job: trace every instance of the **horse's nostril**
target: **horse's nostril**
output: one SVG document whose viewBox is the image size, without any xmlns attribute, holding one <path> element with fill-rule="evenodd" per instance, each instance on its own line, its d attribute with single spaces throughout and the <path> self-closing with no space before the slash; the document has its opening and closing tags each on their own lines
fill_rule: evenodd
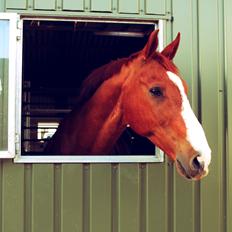
<svg viewBox="0 0 232 232">
<path fill-rule="evenodd" d="M 192 165 L 195 170 L 204 170 L 204 161 L 200 160 L 199 157 L 201 156 L 196 156 L 192 161 Z"/>
</svg>

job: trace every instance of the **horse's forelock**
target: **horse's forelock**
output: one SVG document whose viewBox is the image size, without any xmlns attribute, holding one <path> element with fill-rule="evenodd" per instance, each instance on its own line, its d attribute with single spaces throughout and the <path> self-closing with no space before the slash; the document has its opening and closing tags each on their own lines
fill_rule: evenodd
<svg viewBox="0 0 232 232">
<path fill-rule="evenodd" d="M 157 52 L 157 54 L 156 52 L 153 58 L 155 60 L 162 66 L 167 70 L 165 71 L 170 71 L 176 74 L 180 73 L 179 72 L 178 68 L 175 65 L 172 61 L 160 53 Z"/>
</svg>

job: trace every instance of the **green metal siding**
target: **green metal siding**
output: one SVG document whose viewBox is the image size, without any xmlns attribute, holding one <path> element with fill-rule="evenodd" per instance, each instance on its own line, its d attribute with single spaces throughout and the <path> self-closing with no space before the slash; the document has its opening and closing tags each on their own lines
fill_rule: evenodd
<svg viewBox="0 0 232 232">
<path fill-rule="evenodd" d="M 16 12 L 29 15 L 33 14 L 46 16 L 61 16 L 65 17 L 70 16 L 83 16 L 87 17 L 91 16 L 104 17 L 119 17 L 148 19 L 152 19 L 155 17 L 152 15 L 159 15 L 159 17 L 170 17 L 170 5 L 166 3 L 171 1 L 167 0 L 157 0 L 153 1 L 149 0 L 126 0 L 128 1 L 122 0 L 16 0 L 2 0 L 5 4 L 5 10 L 11 12 Z"/>
<path fill-rule="evenodd" d="M 5 1 L 6 10 L 7 9 L 26 9 L 27 7 L 27 0 L 9 0 Z"/>
<path fill-rule="evenodd" d="M 226 228 L 228 232 L 232 230 L 232 219 L 231 221 L 232 215 L 232 172 L 232 103 L 231 105 L 232 99 L 232 40 L 231 42 L 232 34 L 232 15 L 230 12 L 230 10 L 232 6 L 232 1 L 228 0 L 224 0 L 224 22 L 225 28 L 224 26 L 225 32 L 225 75 L 226 79 L 225 81 L 226 85 L 225 88 L 227 100 L 226 99 L 227 115 L 226 126 L 227 124 L 226 133 L 226 156 L 224 156 L 224 158 L 226 157 L 226 171 L 227 169 L 225 181 L 226 183 L 226 196 L 225 201 L 226 208 L 225 206 L 226 214 Z"/>
<path fill-rule="evenodd" d="M 5 2 L 4 1 L 0 1 L 0 12 L 4 12 L 5 8 Z"/>
<path fill-rule="evenodd" d="M 112 7 L 112 1 L 110 0 L 100 0 L 102 1 L 96 0 L 91 0 L 91 11 L 96 11 L 100 12 L 102 11 L 111 12 L 113 10 Z"/>
<path fill-rule="evenodd" d="M 225 231 L 226 223 L 226 194 L 225 177 L 227 174 L 225 164 L 225 127 L 226 111 L 224 107 L 225 101 L 224 74 L 225 70 L 224 61 L 224 48 L 223 1 L 200 1 L 197 3 L 176 0 L 173 5 L 177 12 L 174 16 L 177 15 L 180 20 L 176 24 L 174 21 L 174 31 L 182 31 L 182 37 L 186 37 L 186 42 L 183 46 L 183 39 L 180 47 L 184 46 L 186 54 L 178 59 L 178 63 L 181 70 L 185 70 L 184 76 L 190 75 L 190 80 L 188 81 L 192 87 L 190 94 L 192 98 L 194 109 L 198 104 L 198 111 L 212 150 L 212 158 L 211 171 L 208 177 L 200 182 L 195 184 L 194 188 L 184 191 L 184 199 L 190 196 L 188 200 L 183 202 L 183 184 L 178 182 L 179 189 L 176 195 L 180 198 L 174 202 L 179 209 L 176 215 L 180 215 L 180 220 L 176 222 L 176 231 L 183 231 L 186 226 L 181 223 L 183 219 L 183 210 L 187 212 L 189 220 L 193 217 L 192 231 Z M 189 210 L 186 210 L 187 201 L 190 205 Z M 183 14 L 187 11 L 190 17 Z M 180 21 L 184 19 L 185 23 Z"/>
<path fill-rule="evenodd" d="M 54 0 L 34 0 L 34 9 L 37 10 L 55 10 L 56 5 L 56 1 Z"/>
<path fill-rule="evenodd" d="M 71 165 L 62 165 L 61 186 L 62 186 L 61 197 L 61 202 L 60 207 L 61 205 L 60 222 L 61 231 L 79 232 L 83 232 L 83 207 L 84 203 L 83 198 L 83 182 L 84 170 L 86 170 L 87 165 L 83 166 L 79 164 Z"/>
<path fill-rule="evenodd" d="M 31 192 L 32 196 L 32 203 L 31 201 L 32 209 L 32 231 L 37 232 L 41 231 L 48 232 L 54 230 L 54 223 L 51 222 L 54 220 L 56 205 L 54 193 L 56 196 L 58 192 L 55 193 L 55 178 L 54 173 L 55 166 L 49 164 L 44 165 L 37 165 L 33 166 L 32 171 L 32 188 Z"/>
<path fill-rule="evenodd" d="M 202 231 L 225 231 L 225 203 L 224 180 L 223 182 L 225 168 L 224 163 L 224 155 L 225 151 L 224 146 L 224 127 L 223 129 L 225 113 L 223 101 L 224 101 L 224 71 L 223 36 L 222 1 L 216 0 L 212 1 L 206 1 L 199 3 L 199 22 L 200 20 L 199 29 L 200 70 L 202 93 L 202 120 L 205 128 L 209 135 L 209 141 L 213 150 L 212 154 L 213 158 L 211 168 L 214 170 L 211 174 L 206 182 L 202 182 L 201 191 L 201 203 Z M 209 213 L 208 209 L 213 206 L 211 205 L 214 204 L 214 209 Z M 208 7 L 209 11 L 205 14 L 204 7 Z"/>
<path fill-rule="evenodd" d="M 132 0 L 122 1 L 123 0 L 119 1 L 119 12 L 122 13 L 135 13 L 135 14 L 139 12 L 139 1 L 137 0 Z"/>
<path fill-rule="evenodd" d="M 199 89 L 198 71 L 199 69 L 198 62 L 197 19 L 197 5 L 196 1 L 173 0 L 173 13 L 174 17 L 173 30 L 174 37 L 180 30 L 181 34 L 181 41 L 180 48 L 177 54 L 176 62 L 181 71 L 181 73 L 189 85 L 189 98 L 196 114 L 199 115 L 200 111 L 199 109 L 198 111 L 200 90 Z M 199 198 L 200 190 L 199 182 L 193 183 L 189 183 L 184 180 L 175 173 L 173 183 L 173 210 L 171 214 L 172 220 L 172 227 L 170 231 L 174 231 L 176 232 L 183 231 L 196 232 L 200 231 L 200 196 Z"/>
<path fill-rule="evenodd" d="M 63 0 L 63 10 L 76 11 L 83 11 L 84 9 L 84 0 L 75 1 L 69 0 Z"/>
<path fill-rule="evenodd" d="M 146 0 L 145 4 L 146 6 L 146 14 L 165 14 L 165 10 L 166 4 L 164 0 L 155 0 L 157 1 L 151 0 Z"/>
<path fill-rule="evenodd" d="M 180 47 L 175 61 L 189 85 L 189 96 L 194 110 L 202 122 L 212 149 L 212 163 L 209 176 L 199 182 L 189 182 L 183 179 L 176 173 L 175 168 L 169 161 L 159 164 L 45 164 L 15 164 L 10 160 L 2 160 L 0 166 L 0 232 L 38 232 L 42 231 L 67 232 L 164 232 L 232 232 L 232 186 L 231 182 L 232 176 L 232 65 L 232 17 L 231 12 L 232 4 L 231 0 L 222 0 L 188 1 L 184 0 L 158 1 L 156 7 L 152 1 L 114 1 L 110 3 L 106 0 L 102 1 L 98 7 L 96 0 L 93 5 L 90 1 L 48 1 L 36 8 L 44 9 L 36 11 L 33 1 L 14 1 L 6 0 L 7 11 L 14 9 L 19 12 L 38 14 L 44 13 L 51 14 L 57 13 L 60 6 L 61 15 L 66 16 L 66 10 L 74 15 L 78 11 L 84 11 L 83 15 L 92 16 L 91 10 L 102 11 L 102 15 L 114 17 L 126 17 L 143 18 L 152 17 L 148 14 L 156 14 L 156 18 L 161 14 L 167 14 L 172 4 L 173 23 L 167 20 L 165 33 L 169 42 L 179 30 L 182 36 Z M 104 12 L 109 10 L 113 9 L 113 14 Z M 143 15 L 144 9 L 148 15 Z M 27 9 L 21 10 L 26 5 Z M 51 8 L 56 10 L 47 11 Z"/>
</svg>

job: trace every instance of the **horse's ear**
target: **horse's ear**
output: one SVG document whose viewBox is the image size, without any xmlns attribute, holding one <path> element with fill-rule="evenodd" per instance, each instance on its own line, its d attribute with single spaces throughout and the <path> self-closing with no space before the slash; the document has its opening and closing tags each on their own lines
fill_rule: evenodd
<svg viewBox="0 0 232 232">
<path fill-rule="evenodd" d="M 166 57 L 171 60 L 173 59 L 177 51 L 179 45 L 180 39 L 180 33 L 178 33 L 176 38 L 168 45 L 167 45 L 161 53 L 162 54 Z"/>
<path fill-rule="evenodd" d="M 158 34 L 159 30 L 156 30 L 152 32 L 149 37 L 148 41 L 142 51 L 142 55 L 143 54 L 145 59 L 146 59 L 153 56 L 156 51 L 156 50 L 158 46 Z"/>
</svg>

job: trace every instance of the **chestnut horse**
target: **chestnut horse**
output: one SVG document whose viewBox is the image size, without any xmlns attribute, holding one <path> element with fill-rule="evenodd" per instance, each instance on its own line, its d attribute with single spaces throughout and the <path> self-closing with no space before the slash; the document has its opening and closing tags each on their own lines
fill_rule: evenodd
<svg viewBox="0 0 232 232">
<path fill-rule="evenodd" d="M 178 48 L 180 39 L 180 34 L 161 52 L 157 52 L 158 40 L 158 30 L 151 32 L 147 43 L 143 49 L 127 58 L 123 58 L 105 65 L 97 69 L 90 74 L 84 82 L 80 95 L 78 106 L 63 121 L 46 148 L 46 152 L 54 154 L 68 154 L 97 155 L 109 154 L 120 136 L 128 126 L 138 134 L 147 138 L 153 143 L 164 151 L 169 157 L 175 161 L 177 169 L 181 175 L 189 179 L 199 179 L 207 174 L 211 158 L 211 151 L 207 142 L 203 129 L 194 114 L 187 98 L 187 86 L 185 81 L 181 78 L 177 68 L 172 61 Z"/>
</svg>

